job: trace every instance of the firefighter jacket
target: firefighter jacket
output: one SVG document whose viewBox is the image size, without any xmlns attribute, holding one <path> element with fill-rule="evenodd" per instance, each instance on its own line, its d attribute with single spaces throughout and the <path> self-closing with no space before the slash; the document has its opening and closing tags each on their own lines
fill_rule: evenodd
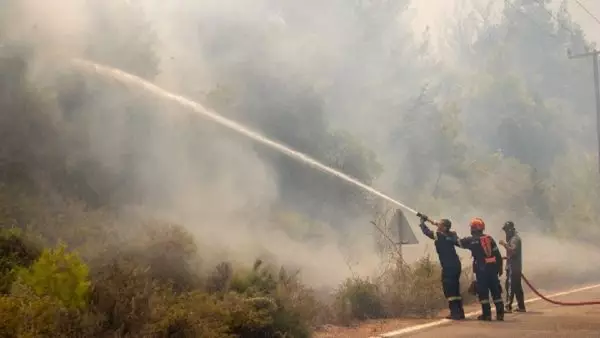
<svg viewBox="0 0 600 338">
<path fill-rule="evenodd" d="M 443 269 L 461 269 L 461 263 L 456 250 L 456 244 L 458 240 L 458 237 L 456 233 L 452 231 L 445 232 L 437 231 L 433 231 L 427 227 L 424 223 L 420 223 L 420 227 L 424 235 L 434 240 L 434 242 L 440 263 Z"/>
<path fill-rule="evenodd" d="M 507 268 L 509 268 L 513 271 L 522 271 L 522 242 L 520 236 L 516 233 L 510 237 L 507 241 Z"/>
<path fill-rule="evenodd" d="M 499 249 L 495 241 L 491 236 L 484 234 L 480 235 L 475 235 L 460 239 L 457 242 L 459 247 L 470 250 L 473 257 L 475 274 L 476 273 L 493 270 L 497 272 L 502 271 L 503 265 L 502 257 Z"/>
</svg>

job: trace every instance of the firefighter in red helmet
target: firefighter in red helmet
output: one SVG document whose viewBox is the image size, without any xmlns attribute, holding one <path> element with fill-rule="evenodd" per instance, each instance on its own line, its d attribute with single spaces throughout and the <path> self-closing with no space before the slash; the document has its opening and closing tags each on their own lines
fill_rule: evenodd
<svg viewBox="0 0 600 338">
<path fill-rule="evenodd" d="M 480 218 L 476 217 L 471 220 L 470 224 L 471 236 L 464 238 L 458 240 L 458 246 L 462 248 L 470 250 L 473 257 L 474 270 L 476 281 L 477 294 L 482 307 L 482 313 L 478 318 L 479 320 L 492 321 L 491 311 L 491 307 L 489 299 L 490 292 L 494 303 L 496 311 L 496 319 L 500 321 L 504 320 L 504 305 L 499 277 L 503 274 L 503 261 L 498 247 L 495 241 L 490 235 L 484 234 L 485 226 L 485 222 Z"/>
</svg>

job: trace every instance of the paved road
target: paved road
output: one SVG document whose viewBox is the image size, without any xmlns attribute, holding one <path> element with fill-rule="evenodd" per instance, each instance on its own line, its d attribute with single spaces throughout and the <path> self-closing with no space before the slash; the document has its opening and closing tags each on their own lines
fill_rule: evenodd
<svg viewBox="0 0 600 338">
<path fill-rule="evenodd" d="M 562 337 L 600 337 L 600 306 L 581 306 L 573 307 L 552 305 L 543 301 L 528 303 L 528 313 L 507 314 L 504 322 L 480 322 L 474 319 L 469 319 L 462 322 L 447 324 L 414 333 L 400 335 L 396 337 L 404 337 L 425 338 L 429 337 L 452 338 L 464 338 L 475 337 L 479 338 L 514 337 L 524 338 L 537 337 L 551 338 Z M 560 300 L 576 301 L 585 300 L 600 300 L 600 287 L 594 289 L 554 298 Z"/>
</svg>

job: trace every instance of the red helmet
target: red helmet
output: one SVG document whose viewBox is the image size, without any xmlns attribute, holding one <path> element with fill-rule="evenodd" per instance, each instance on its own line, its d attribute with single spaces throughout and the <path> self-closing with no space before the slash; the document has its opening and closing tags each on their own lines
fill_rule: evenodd
<svg viewBox="0 0 600 338">
<path fill-rule="evenodd" d="M 477 217 L 476 217 L 472 219 L 471 218 L 470 225 L 471 230 L 482 231 L 485 229 L 485 223 L 481 218 Z"/>
</svg>

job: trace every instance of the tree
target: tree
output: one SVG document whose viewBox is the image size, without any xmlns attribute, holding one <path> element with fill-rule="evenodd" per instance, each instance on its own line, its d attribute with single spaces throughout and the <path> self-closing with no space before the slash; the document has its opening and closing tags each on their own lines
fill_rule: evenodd
<svg viewBox="0 0 600 338">
<path fill-rule="evenodd" d="M 39 296 L 49 296 L 60 302 L 67 308 L 78 308 L 82 309 L 86 307 L 90 290 L 89 269 L 85 263 L 80 259 L 76 253 L 66 252 L 66 246 L 62 245 L 54 250 L 44 250 L 41 254 L 37 261 L 28 268 L 23 268 L 19 271 L 18 276 L 19 282 L 30 288 Z"/>
</svg>

